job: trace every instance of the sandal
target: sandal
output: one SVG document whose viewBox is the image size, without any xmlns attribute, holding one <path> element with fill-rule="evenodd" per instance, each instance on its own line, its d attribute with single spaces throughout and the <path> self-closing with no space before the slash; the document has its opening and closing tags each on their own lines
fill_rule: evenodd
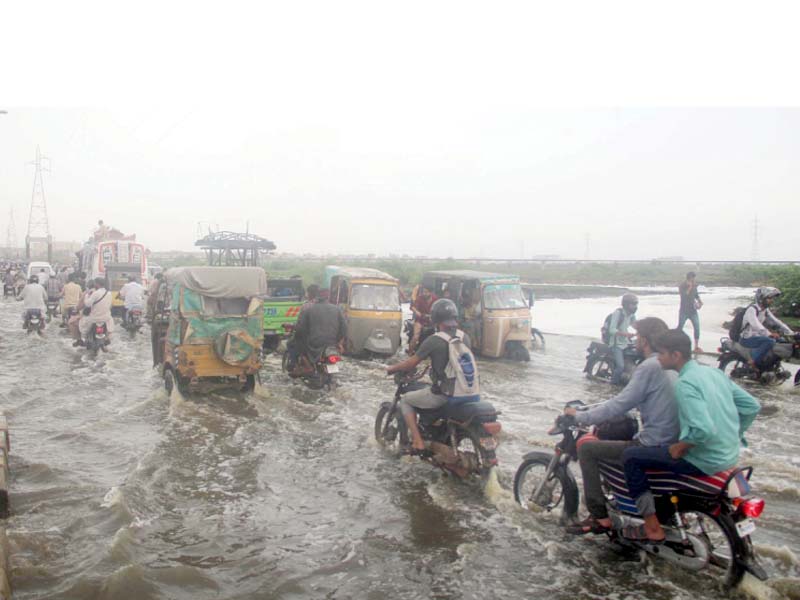
<svg viewBox="0 0 800 600">
<path fill-rule="evenodd" d="M 605 533 L 612 529 L 601 524 L 600 524 L 596 518 L 592 516 L 590 516 L 579 522 L 571 524 L 565 527 L 566 533 L 573 535 L 584 535 L 590 533 L 597 535 Z"/>
<path fill-rule="evenodd" d="M 629 540 L 653 544 L 664 544 L 666 537 L 657 540 L 649 538 L 644 525 L 631 525 L 623 528 L 621 533 L 622 537 Z"/>
</svg>

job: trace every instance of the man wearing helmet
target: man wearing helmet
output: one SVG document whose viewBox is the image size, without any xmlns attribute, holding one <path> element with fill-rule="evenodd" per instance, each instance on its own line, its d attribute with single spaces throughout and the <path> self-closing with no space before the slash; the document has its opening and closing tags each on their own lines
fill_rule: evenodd
<svg viewBox="0 0 800 600">
<path fill-rule="evenodd" d="M 413 371 L 421 361 L 431 358 L 431 387 L 410 392 L 404 395 L 400 402 L 400 409 L 411 434 L 412 450 L 416 452 L 425 451 L 425 446 L 417 425 L 415 409 L 436 409 L 446 404 L 449 396 L 453 393 L 453 381 L 447 378 L 446 371 L 449 360 L 448 342 L 436 335 L 431 335 L 420 345 L 415 354 L 403 361 L 387 368 L 387 374 L 391 375 L 398 372 Z M 452 336 L 460 334 L 463 341 L 469 346 L 470 342 L 468 335 L 458 331 L 458 308 L 452 300 L 443 297 L 432 304 L 430 314 L 431 320 L 438 332 L 444 332 Z"/>
<path fill-rule="evenodd" d="M 621 303 L 622 309 L 614 312 L 609 324 L 609 343 L 614 361 L 614 366 L 611 381 L 613 385 L 621 385 L 625 367 L 624 350 L 630 345 L 630 341 L 635 335 L 628 330 L 636 320 L 635 316 L 638 306 L 638 297 L 630 292 L 623 295 Z"/>
<path fill-rule="evenodd" d="M 793 334 L 792 329 L 775 317 L 770 308 L 774 300 L 782 294 L 779 289 L 771 287 L 761 287 L 756 291 L 755 304 L 750 305 L 746 310 L 742 320 L 742 326 L 740 343 L 751 350 L 751 367 L 758 369 L 765 366 L 763 362 L 774 346 L 776 340 L 781 335 L 771 330 L 778 329 L 787 334 Z"/>
</svg>

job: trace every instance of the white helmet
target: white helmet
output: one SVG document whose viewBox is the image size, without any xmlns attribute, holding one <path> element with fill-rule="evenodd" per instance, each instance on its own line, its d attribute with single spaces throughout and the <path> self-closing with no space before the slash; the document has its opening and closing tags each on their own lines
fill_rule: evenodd
<svg viewBox="0 0 800 600">
<path fill-rule="evenodd" d="M 782 293 L 779 289 L 772 287 L 761 287 L 756 290 L 755 300 L 759 305 L 763 305 L 767 300 L 771 298 L 775 298 L 780 297 Z"/>
</svg>

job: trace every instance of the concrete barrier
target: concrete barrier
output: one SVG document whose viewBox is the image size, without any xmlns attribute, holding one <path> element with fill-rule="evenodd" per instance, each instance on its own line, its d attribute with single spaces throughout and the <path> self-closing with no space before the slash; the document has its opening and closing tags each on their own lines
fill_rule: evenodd
<svg viewBox="0 0 800 600">
<path fill-rule="evenodd" d="M 4 518 L 8 516 L 10 506 L 8 486 L 9 478 L 8 456 L 10 449 L 10 440 L 8 430 L 8 424 L 5 416 L 0 415 L 0 515 Z M 11 600 L 8 544 L 4 525 L 0 526 L 0 600 Z"/>
</svg>

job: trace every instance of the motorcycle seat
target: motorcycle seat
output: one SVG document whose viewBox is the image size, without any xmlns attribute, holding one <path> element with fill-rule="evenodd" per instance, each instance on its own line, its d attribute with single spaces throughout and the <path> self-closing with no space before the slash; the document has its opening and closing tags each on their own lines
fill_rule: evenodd
<svg viewBox="0 0 800 600">
<path fill-rule="evenodd" d="M 420 410 L 419 412 L 429 419 L 445 418 L 460 422 L 464 422 L 477 417 L 483 420 L 497 415 L 497 411 L 491 403 L 482 401 L 457 404 L 448 403 L 439 408 L 431 410 Z"/>
<path fill-rule="evenodd" d="M 738 342 L 732 342 L 731 346 L 734 352 L 738 354 L 746 360 L 748 361 L 751 360 L 751 355 L 750 350 Z"/>
</svg>

